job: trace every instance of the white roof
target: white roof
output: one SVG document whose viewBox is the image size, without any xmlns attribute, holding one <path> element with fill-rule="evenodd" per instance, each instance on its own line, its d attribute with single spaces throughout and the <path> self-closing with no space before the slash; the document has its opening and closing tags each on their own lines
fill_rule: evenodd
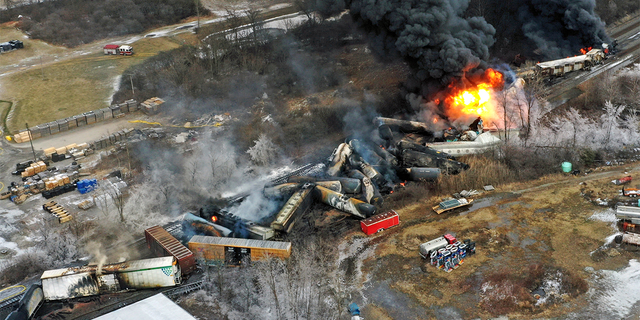
<svg viewBox="0 0 640 320">
<path fill-rule="evenodd" d="M 158 294 L 99 317 L 93 319 L 98 320 L 129 320 L 133 319 L 140 320 L 197 320 L 193 316 L 162 294 Z"/>
<path fill-rule="evenodd" d="M 567 58 L 550 61 L 538 63 L 537 66 L 538 66 L 544 69 L 547 68 L 553 68 L 556 66 L 563 66 L 567 64 L 574 64 L 579 62 L 583 62 L 587 59 L 587 55 L 581 55 L 579 56 L 571 57 Z"/>
</svg>

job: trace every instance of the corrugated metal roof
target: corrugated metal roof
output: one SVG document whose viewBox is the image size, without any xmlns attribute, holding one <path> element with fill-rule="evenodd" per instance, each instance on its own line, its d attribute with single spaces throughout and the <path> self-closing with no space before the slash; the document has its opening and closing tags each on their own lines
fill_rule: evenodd
<svg viewBox="0 0 640 320">
<path fill-rule="evenodd" d="M 161 226 L 155 226 L 144 230 L 151 236 L 160 244 L 172 255 L 179 259 L 192 255 L 194 254 Z"/>
<path fill-rule="evenodd" d="M 262 240 L 232 238 L 216 237 L 195 235 L 190 239 L 189 243 L 215 244 L 224 246 L 245 247 L 260 248 L 269 249 L 290 250 L 291 246 L 291 242 L 285 242 Z"/>
<path fill-rule="evenodd" d="M 93 319 L 98 320 L 129 320 L 133 319 L 138 320 L 197 320 L 193 316 L 162 294 L 159 294 L 132 304 L 123 308 L 117 310 Z"/>
</svg>

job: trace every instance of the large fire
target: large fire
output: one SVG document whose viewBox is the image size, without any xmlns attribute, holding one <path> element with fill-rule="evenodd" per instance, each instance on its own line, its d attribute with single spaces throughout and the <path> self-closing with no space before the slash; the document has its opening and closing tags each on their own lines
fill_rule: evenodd
<svg viewBox="0 0 640 320">
<path fill-rule="evenodd" d="M 467 86 L 463 89 L 458 88 L 454 85 L 450 86 L 450 93 L 445 100 L 447 111 L 447 115 L 452 118 L 458 118 L 462 116 L 491 116 L 493 112 L 491 103 L 492 93 L 495 91 L 501 90 L 504 84 L 503 74 L 493 69 L 487 69 L 484 73 L 482 77 L 469 87 Z"/>
<path fill-rule="evenodd" d="M 592 50 L 592 47 L 587 47 L 589 48 L 581 48 L 580 51 L 583 55 L 588 54 L 586 53 Z"/>
</svg>

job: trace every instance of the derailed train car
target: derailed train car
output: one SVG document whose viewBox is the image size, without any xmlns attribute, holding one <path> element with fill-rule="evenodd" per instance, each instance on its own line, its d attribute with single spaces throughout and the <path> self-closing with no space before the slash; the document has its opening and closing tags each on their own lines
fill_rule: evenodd
<svg viewBox="0 0 640 320">
<path fill-rule="evenodd" d="M 145 237 L 148 247 L 155 255 L 160 257 L 165 256 L 172 256 L 176 258 L 183 274 L 190 274 L 196 267 L 195 256 L 181 243 L 161 226 L 153 226 L 153 227 L 145 229 Z"/>
<path fill-rule="evenodd" d="M 312 200 L 311 192 L 312 190 L 311 186 L 304 189 L 296 191 L 289 199 L 278 213 L 275 219 L 270 225 L 272 229 L 283 232 L 289 232 L 293 226 L 295 220 L 304 214 L 311 206 Z"/>
<path fill-rule="evenodd" d="M 42 288 L 45 300 L 63 300 L 133 289 L 149 289 L 161 287 L 175 286 L 181 283 L 181 270 L 175 257 L 164 257 L 130 261 L 100 266 L 92 265 L 45 271 L 41 276 Z"/>
<path fill-rule="evenodd" d="M 5 320 L 26 320 L 33 319 L 37 311 L 44 301 L 44 297 L 42 287 L 39 285 L 32 285 L 25 293 L 19 302 L 18 307 L 5 318 Z"/>
<path fill-rule="evenodd" d="M 259 261 L 271 257 L 275 257 L 285 259 L 289 257 L 291 253 L 291 242 L 270 241 L 247 239 L 229 238 L 202 236 L 197 235 L 192 237 L 188 244 L 190 250 L 196 255 L 196 258 L 201 264 L 214 265 L 224 264 L 229 265 L 241 265 L 246 262 L 250 262 Z"/>
</svg>

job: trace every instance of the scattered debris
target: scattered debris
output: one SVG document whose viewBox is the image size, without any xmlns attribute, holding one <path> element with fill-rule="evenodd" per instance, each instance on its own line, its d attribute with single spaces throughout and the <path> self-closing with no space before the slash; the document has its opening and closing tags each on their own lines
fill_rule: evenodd
<svg viewBox="0 0 640 320">
<path fill-rule="evenodd" d="M 631 176 L 627 176 L 619 179 L 613 180 L 611 182 L 616 185 L 621 185 L 629 183 L 632 181 L 632 177 Z"/>
<path fill-rule="evenodd" d="M 78 206 L 80 209 L 87 210 L 90 208 L 95 206 L 94 200 L 88 199 L 79 203 Z"/>
<path fill-rule="evenodd" d="M 493 185 L 487 185 L 483 187 L 485 191 L 494 191 L 495 189 Z"/>
<path fill-rule="evenodd" d="M 468 199 L 462 198 L 460 199 L 454 199 L 446 200 L 442 202 L 441 201 L 439 205 L 433 207 L 433 210 L 438 214 L 458 208 L 463 207 L 469 205 L 473 202 L 473 199 Z"/>
</svg>

